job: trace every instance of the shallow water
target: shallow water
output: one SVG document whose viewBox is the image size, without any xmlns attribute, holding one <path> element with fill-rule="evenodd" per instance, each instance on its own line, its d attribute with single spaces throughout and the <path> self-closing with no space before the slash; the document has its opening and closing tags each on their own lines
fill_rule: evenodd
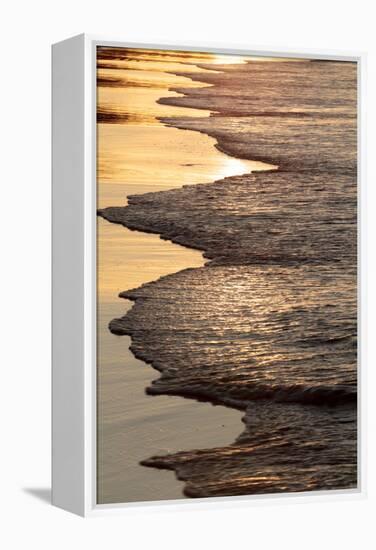
<svg viewBox="0 0 376 550">
<path fill-rule="evenodd" d="M 115 336 L 109 332 L 107 325 L 114 317 L 124 314 L 131 305 L 123 300 L 116 302 L 100 302 L 98 312 L 102 324 L 99 333 L 98 360 L 100 367 L 98 373 L 98 443 L 102 443 L 98 447 L 98 501 L 105 503 L 171 499 L 182 498 L 182 483 L 176 480 L 173 472 L 162 472 L 140 466 L 139 462 L 152 454 L 163 454 L 186 450 L 205 445 L 212 440 L 219 446 L 233 441 L 234 433 L 241 430 L 240 412 L 224 407 L 214 407 L 210 404 L 200 403 L 194 408 L 191 401 L 172 396 L 159 396 L 155 398 L 145 396 L 145 388 L 156 375 L 153 370 L 142 361 L 136 359 L 129 350 L 130 338 Z"/>
<path fill-rule="evenodd" d="M 175 452 L 211 444 L 218 445 L 228 444 L 241 429 L 240 414 L 235 410 L 168 396 L 154 399 L 145 396 L 144 390 L 156 374 L 129 351 L 130 338 L 114 336 L 108 329 L 109 322 L 115 317 L 125 314 L 132 304 L 117 297 L 121 291 L 134 288 L 172 272 L 177 272 L 187 267 L 201 267 L 204 262 L 201 253 L 161 240 L 156 236 L 128 230 L 98 218 L 97 236 L 98 240 L 98 503 L 182 498 L 182 484 L 171 474 L 145 468 L 138 463 L 154 453 Z M 115 62 L 122 70 L 99 69 L 99 78 L 104 80 L 124 78 L 125 82 L 98 87 L 98 102 L 102 120 L 109 115 L 121 112 L 122 118 L 110 123 L 98 123 L 98 208 L 127 204 L 127 195 L 180 187 L 187 184 L 210 182 L 221 177 L 244 173 L 267 167 L 264 163 L 245 161 L 227 156 L 214 148 L 215 140 L 205 135 L 163 126 L 156 117 L 168 115 L 208 116 L 208 111 L 164 106 L 156 103 L 161 95 L 174 96 L 167 88 L 172 85 L 203 86 L 186 78 L 166 74 L 166 62 L 135 51 L 133 60 Z M 167 64 L 170 70 L 184 70 L 181 57 L 177 56 Z M 184 61 L 196 62 L 195 56 Z"/>
<path fill-rule="evenodd" d="M 234 91 L 234 67 L 229 68 L 230 79 L 214 73 L 209 79 L 218 82 L 215 90 L 195 88 L 183 98 L 169 97 L 162 104 L 192 107 L 215 105 L 219 116 L 164 118 L 164 122 L 178 128 L 206 132 L 216 139 L 224 150 L 250 158 L 266 159 L 282 165 L 277 172 L 232 177 L 210 184 L 192 186 L 130 198 L 128 208 L 110 207 L 100 212 L 107 220 L 138 230 L 157 233 L 174 242 L 202 250 L 213 262 L 205 268 L 184 270 L 123 294 L 136 303 L 126 316 L 111 321 L 113 333 L 131 335 L 133 352 L 159 369 L 162 375 L 148 387 L 149 394 L 180 395 L 226 404 L 246 411 L 244 432 L 232 445 L 154 457 L 142 461 L 145 465 L 173 470 L 186 483 L 185 493 L 192 497 L 355 487 L 356 483 L 356 136 L 356 81 L 353 64 L 303 63 L 301 68 L 258 63 L 235 73 L 242 80 L 235 101 L 228 99 Z"/>
</svg>

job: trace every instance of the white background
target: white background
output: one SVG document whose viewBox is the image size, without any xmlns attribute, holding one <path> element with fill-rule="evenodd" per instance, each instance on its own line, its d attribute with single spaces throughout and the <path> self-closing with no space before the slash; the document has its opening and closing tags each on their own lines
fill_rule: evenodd
<svg viewBox="0 0 376 550">
<path fill-rule="evenodd" d="M 2 3 L 0 64 L 1 194 L 1 282 L 0 413 L 1 425 L 0 542 L 3 548 L 111 548 L 196 549 L 233 547 L 304 549 L 375 549 L 376 488 L 375 483 L 375 383 L 374 366 L 375 298 L 373 237 L 375 228 L 374 199 L 376 141 L 374 104 L 376 95 L 375 16 L 371 1 L 321 0 L 197 1 L 161 0 L 125 1 L 69 0 L 59 1 L 26 0 Z M 210 41 L 273 48 L 356 50 L 368 52 L 368 96 L 367 113 L 369 164 L 368 189 L 368 324 L 368 361 L 363 363 L 368 372 L 368 499 L 355 501 L 319 502 L 253 505 L 249 507 L 185 512 L 137 512 L 133 514 L 84 520 L 52 507 L 45 501 L 50 477 L 50 153 L 50 44 L 82 32 L 131 41 L 157 42 Z"/>
</svg>

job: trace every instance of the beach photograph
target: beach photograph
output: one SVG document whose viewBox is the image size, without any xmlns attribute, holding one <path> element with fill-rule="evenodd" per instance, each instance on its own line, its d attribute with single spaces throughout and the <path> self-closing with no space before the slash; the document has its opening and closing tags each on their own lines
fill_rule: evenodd
<svg viewBox="0 0 376 550">
<path fill-rule="evenodd" d="M 357 62 L 337 60 L 295 58 L 107 46 L 97 46 L 97 320 L 97 504 L 105 504 L 357 489 L 358 483 L 357 386 L 357 238 Z"/>
</svg>

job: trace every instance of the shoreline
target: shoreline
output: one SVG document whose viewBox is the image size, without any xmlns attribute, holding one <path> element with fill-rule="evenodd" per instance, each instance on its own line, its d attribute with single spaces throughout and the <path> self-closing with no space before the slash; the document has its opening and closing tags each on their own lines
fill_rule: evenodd
<svg viewBox="0 0 376 550">
<path fill-rule="evenodd" d="M 217 265 L 212 261 L 208 262 L 202 269 L 211 271 L 211 276 L 215 271 L 216 267 L 231 267 L 236 265 L 243 266 L 253 266 L 258 265 L 262 266 L 266 264 L 270 266 L 275 265 L 280 267 L 282 259 L 286 254 L 286 250 L 274 259 L 269 256 L 259 256 L 255 263 L 255 256 L 250 263 L 249 259 L 244 263 L 250 252 L 249 243 L 245 250 L 246 256 L 238 253 L 234 255 L 234 248 L 232 251 L 230 245 L 228 256 L 226 261 L 226 254 L 219 256 L 219 264 L 217 249 L 220 251 L 226 241 L 225 237 L 216 245 L 216 235 L 214 231 L 213 237 L 214 249 L 213 246 L 202 245 L 200 239 L 204 238 L 204 233 L 195 236 L 191 229 L 187 239 L 181 233 L 181 217 L 182 205 L 189 204 L 200 205 L 201 203 L 194 200 L 187 201 L 183 194 L 190 194 L 196 199 L 200 193 L 204 196 L 202 204 L 205 205 L 205 200 L 213 198 L 208 195 L 205 199 L 205 192 L 212 193 L 214 189 L 224 193 L 228 184 L 233 184 L 240 196 L 242 196 L 242 186 L 246 187 L 255 184 L 255 192 L 257 192 L 257 179 L 263 180 L 265 173 L 271 182 L 274 179 L 287 185 L 286 178 L 287 173 L 287 180 L 293 174 L 298 183 L 307 184 L 307 173 L 312 172 L 312 166 L 316 164 L 316 168 L 308 179 L 314 187 L 318 188 L 323 185 L 323 175 L 329 174 L 328 178 L 332 178 L 332 171 L 339 175 L 337 178 L 339 182 L 339 189 L 341 189 L 341 185 L 346 186 L 353 181 L 354 171 L 353 164 L 354 162 L 350 155 L 350 161 L 347 160 L 349 149 L 351 152 L 352 136 L 350 131 L 349 138 L 351 140 L 339 149 L 340 153 L 334 158 L 326 151 L 324 155 L 322 149 L 317 151 L 317 133 L 322 139 L 322 132 L 325 125 L 320 123 L 318 125 L 318 120 L 324 119 L 327 124 L 330 117 L 323 115 L 317 117 L 313 125 L 305 125 L 304 132 L 300 135 L 304 135 L 305 139 L 303 147 L 299 143 L 299 155 L 294 151 L 295 141 L 287 143 L 293 150 L 284 151 L 282 156 L 280 150 L 275 154 L 269 157 L 264 154 L 259 158 L 264 162 L 266 158 L 273 160 L 273 164 L 278 164 L 278 170 L 267 170 L 255 175 L 246 174 L 242 176 L 238 176 L 200 185 L 186 186 L 176 191 L 163 191 L 130 197 L 128 207 L 124 208 L 110 208 L 99 211 L 99 214 L 114 223 L 120 223 L 129 228 L 154 233 L 160 234 L 162 238 L 190 248 L 197 248 L 200 250 L 205 250 L 204 256 L 212 260 L 216 257 Z M 295 121 L 298 115 L 295 111 L 290 117 L 288 113 L 278 114 L 272 116 L 264 114 L 257 114 L 258 128 L 252 128 L 252 133 L 253 139 L 250 146 L 250 140 L 243 138 L 237 141 L 235 136 L 242 135 L 241 131 L 244 126 L 244 120 L 250 117 L 232 117 L 231 122 L 236 118 L 235 122 L 239 124 L 240 134 L 238 130 L 232 134 L 228 131 L 223 123 L 223 119 L 227 116 L 217 116 L 214 114 L 207 119 L 170 118 L 162 117 L 161 121 L 168 125 L 181 129 L 195 130 L 213 137 L 217 142 L 217 148 L 228 153 L 228 149 L 223 143 L 232 143 L 230 155 L 239 158 L 257 158 L 257 148 L 265 146 L 265 142 L 260 144 L 260 136 L 263 136 L 265 132 L 265 118 L 268 126 L 271 120 L 275 124 L 278 117 L 282 127 L 280 131 L 285 132 L 287 128 L 294 127 Z M 187 481 L 185 492 L 188 496 L 209 496 L 213 494 L 252 494 L 252 490 L 249 486 L 235 487 L 229 483 L 229 487 L 214 489 L 214 493 L 210 493 L 208 484 L 204 489 L 196 487 L 192 489 L 190 486 L 190 480 L 197 468 L 197 464 L 200 460 L 201 455 L 207 453 L 210 455 L 210 461 L 223 465 L 221 461 L 221 452 L 216 449 L 201 451 L 195 451 L 162 457 L 153 457 L 142 462 L 144 465 L 175 470 L 177 478 Z M 132 294 L 135 304 L 130 313 L 123 318 L 114 320 L 116 330 L 123 330 L 122 334 L 132 334 L 132 344 L 133 352 L 138 354 L 145 361 L 144 357 L 150 359 L 142 350 L 144 343 L 138 340 L 136 346 L 133 332 L 132 323 L 138 322 L 142 319 L 137 317 L 137 305 L 139 305 L 138 299 L 144 292 L 148 297 L 148 301 L 153 294 L 149 289 L 157 287 L 162 290 L 166 284 L 166 279 L 185 277 L 187 270 L 191 276 L 192 270 L 187 269 L 182 272 L 175 273 L 131 291 L 121 294 L 127 298 Z M 305 266 L 310 261 L 316 261 L 320 266 L 327 261 L 330 262 L 337 261 L 335 256 L 337 248 L 340 252 L 345 250 L 343 240 L 341 234 L 342 229 L 335 234 L 335 246 L 329 252 L 327 260 L 320 250 L 322 247 L 320 240 L 316 243 L 316 248 L 313 252 L 312 257 L 297 256 L 288 258 L 287 265 L 291 265 L 291 261 L 298 266 Z M 157 370 L 162 371 L 162 376 L 156 381 L 155 386 L 160 385 L 158 392 L 154 389 L 152 393 L 165 394 L 170 394 L 169 387 L 174 387 L 174 369 L 165 377 L 165 371 L 169 371 L 165 361 L 159 359 L 155 360 L 148 360 Z M 294 415 L 301 414 L 303 418 L 306 413 L 310 411 L 310 405 L 308 400 L 304 407 L 296 405 L 288 399 L 284 404 L 284 411 Z M 192 107 L 192 98 L 185 96 L 177 98 L 169 98 L 166 104 L 173 104 L 181 106 L 183 102 L 186 107 Z M 253 492 L 277 492 L 285 489 L 278 489 L 278 482 L 271 480 L 270 491 L 262 482 L 259 488 L 253 487 Z M 334 481 L 334 488 L 342 487 L 344 482 L 351 485 L 352 465 L 343 479 L 339 478 Z M 342 125 L 347 125 L 351 130 L 351 117 L 346 118 L 344 113 L 340 114 L 336 113 L 335 119 L 339 120 Z M 269 254 L 270 245 L 277 240 L 278 230 L 269 242 L 265 243 L 263 247 Z M 300 482 L 302 488 L 295 490 L 307 490 L 307 481 L 303 475 L 301 480 L 296 481 L 298 486 Z M 348 257 L 345 257 L 345 265 L 351 266 L 353 250 L 350 245 L 350 251 Z M 193 397 L 196 399 L 200 392 L 195 387 L 192 391 L 188 389 L 189 397 Z M 258 407 L 264 407 L 262 403 L 258 405 L 252 399 L 249 403 L 249 408 L 257 410 Z M 337 342 L 347 338 L 346 332 L 344 336 L 330 338 L 327 342 Z M 323 414 L 327 414 L 324 408 L 315 406 L 316 416 Z M 232 449 L 232 453 L 238 454 L 239 450 L 235 443 L 224 449 Z M 323 480 L 320 480 L 320 473 L 317 473 L 318 477 L 319 488 L 328 488 Z M 306 114 L 299 118 L 311 122 L 312 113 Z M 343 414 L 347 414 L 347 410 L 346 406 L 342 406 L 339 401 L 337 408 L 341 410 Z M 328 133 L 327 139 L 333 137 L 330 123 L 326 129 Z M 170 211 L 173 203 L 170 198 L 176 198 L 176 210 Z M 200 95 L 201 88 L 192 89 L 192 95 Z M 316 461 L 320 466 L 320 461 L 325 458 L 320 451 Z M 132 209 L 138 220 L 137 222 L 133 221 L 130 213 Z M 318 160 L 321 156 L 324 161 L 318 170 L 317 164 Z M 343 284 L 352 286 L 351 270 L 348 284 L 345 279 Z M 344 459 L 350 461 L 354 460 L 347 455 L 343 447 Z M 299 441 L 294 440 L 295 451 L 299 450 Z M 351 216 L 343 220 L 351 227 Z M 165 365 L 165 369 L 158 369 L 158 361 Z M 271 410 L 279 411 L 279 406 L 276 402 Z M 161 197 L 167 197 L 168 210 Z M 252 433 L 251 425 L 246 423 L 246 434 L 249 429 Z M 347 340 L 342 353 L 347 353 Z M 334 148 L 338 149 L 339 144 L 336 142 L 332 144 Z M 302 431 L 299 435 L 303 442 L 305 438 Z M 215 214 L 215 209 L 213 206 L 209 216 Z M 203 225 L 206 234 L 210 226 Z M 179 391 L 179 379 L 176 394 L 183 395 Z M 270 137 L 266 136 L 267 145 L 270 145 Z M 184 219 L 187 220 L 187 210 L 183 208 L 185 214 Z M 209 87 L 205 87 L 204 92 L 207 96 Z M 323 200 L 322 207 L 324 208 L 325 204 L 325 195 L 323 195 Z M 203 223 L 202 218 L 198 218 L 199 226 Z M 303 151 L 305 155 L 304 159 L 299 157 Z M 154 214 L 154 219 L 150 218 L 147 214 Z M 239 231 L 243 231 L 243 226 L 239 225 Z M 194 471 L 190 467 L 190 463 L 194 464 Z M 217 199 L 222 205 L 220 194 Z M 197 107 L 197 101 L 193 100 L 196 109 Z M 330 418 L 332 422 L 336 423 L 335 418 Z M 226 67 L 230 72 L 235 69 Z M 307 144 L 310 144 L 310 149 L 307 151 Z M 248 449 L 246 457 L 248 461 L 249 450 Z M 184 469 L 188 469 L 188 474 L 184 473 Z M 353 423 L 353 418 L 350 413 L 351 423 Z M 249 138 L 249 130 L 245 137 Z M 267 414 L 275 414 L 269 410 Z M 250 417 L 246 416 L 246 420 L 250 421 Z M 237 438 L 242 440 L 242 434 Z M 205 105 L 198 108 L 205 109 Z M 166 212 L 168 212 L 168 216 L 165 220 Z M 140 220 L 147 220 L 147 222 L 140 222 Z M 325 220 L 326 213 L 324 209 L 324 218 Z M 222 189 L 218 188 L 222 183 Z M 220 227 L 214 223 L 214 227 Z M 191 223 L 190 227 L 196 226 Z M 176 212 L 176 217 L 174 218 L 174 212 Z M 314 269 L 313 276 L 316 277 Z M 299 420 L 303 426 L 304 422 Z M 253 433 L 251 440 L 255 437 Z M 299 248 L 299 241 L 296 246 Z M 306 399 L 309 394 L 305 394 Z M 300 169 L 296 170 L 297 165 Z M 351 371 L 349 375 L 351 380 Z M 353 412 L 352 406 L 350 412 Z M 309 461 L 312 462 L 312 456 Z M 312 204 L 316 204 L 316 200 Z M 197 226 L 197 218 L 195 223 Z M 150 205 L 151 210 L 148 209 Z M 184 377 L 184 370 L 182 374 Z M 338 134 L 338 128 L 336 130 Z M 227 406 L 233 406 L 229 404 Z"/>
<path fill-rule="evenodd" d="M 326 63 L 318 60 L 314 65 L 314 75 L 310 77 L 312 70 L 312 61 L 277 62 L 278 66 L 283 66 L 293 83 L 285 90 L 279 84 L 274 71 L 276 62 L 254 62 L 251 66 L 256 75 L 247 75 L 247 63 L 243 65 L 220 65 L 220 72 L 210 73 L 184 73 L 185 77 L 208 84 L 202 88 L 191 88 L 175 87 L 170 90 L 184 95 L 177 97 L 162 97 L 157 101 L 163 105 L 210 110 L 212 115 L 202 119 L 187 117 L 162 117 L 162 122 L 177 128 L 198 131 L 216 139 L 218 149 L 228 155 L 243 159 L 259 161 L 278 166 L 279 171 L 288 171 L 317 170 L 320 157 L 326 162 L 320 166 L 319 171 L 328 170 L 334 167 L 337 172 L 340 168 L 340 162 L 344 163 L 345 170 L 350 173 L 356 172 L 356 87 L 351 95 L 345 95 L 345 100 L 337 99 L 334 94 L 340 92 L 347 83 L 356 83 L 356 68 L 349 65 L 346 77 L 342 77 L 338 88 L 333 95 L 329 93 L 326 97 L 321 91 L 322 86 L 330 84 L 336 77 L 336 72 L 343 75 L 343 62 L 333 63 L 334 75 L 328 73 Z M 281 147 L 273 148 L 274 141 L 283 138 L 288 127 L 288 121 L 298 134 L 297 139 L 302 139 L 311 157 L 306 159 L 297 156 L 292 143 L 287 144 L 286 151 L 282 154 Z M 326 123 L 331 119 L 338 133 L 337 123 L 343 120 L 352 146 L 350 150 L 351 157 L 348 161 L 349 147 L 340 159 L 337 154 L 342 151 Z M 248 124 L 246 137 L 248 142 L 246 147 L 238 140 L 239 136 L 221 125 L 223 117 L 229 121 L 255 121 L 254 127 Z M 234 72 L 240 80 L 240 95 L 236 95 L 228 102 L 226 93 L 231 93 L 232 77 Z M 262 79 L 266 80 L 270 89 L 266 97 L 259 98 Z M 292 89 L 296 95 L 293 105 L 289 95 Z M 301 123 L 302 129 L 293 126 L 296 119 Z M 320 97 L 320 109 L 317 105 L 316 96 Z M 207 64 L 201 64 L 199 68 L 207 68 Z M 320 143 L 326 137 L 325 147 Z M 302 79 L 302 70 L 307 80 Z M 330 147 L 330 155 L 325 149 Z M 276 102 L 275 92 L 279 93 Z M 306 92 L 309 84 L 310 94 Z M 274 126 L 270 134 L 270 125 Z M 267 132 L 267 139 L 262 139 Z M 314 125 L 308 123 L 314 121 Z"/>
<path fill-rule="evenodd" d="M 159 396 L 152 399 L 145 394 L 145 388 L 153 377 L 149 365 L 137 358 L 128 348 L 132 340 L 128 337 L 116 337 L 107 328 L 109 322 L 117 315 L 124 315 L 134 304 L 118 298 L 113 301 L 108 291 L 99 305 L 102 322 L 99 327 L 99 400 L 101 404 L 98 411 L 100 436 L 107 444 L 100 447 L 99 474 L 101 481 L 99 485 L 99 500 L 103 503 L 124 502 L 125 497 L 130 503 L 136 501 L 184 498 L 181 481 L 168 472 L 163 473 L 144 468 L 139 463 L 150 454 L 179 451 L 197 446 L 204 446 L 207 440 L 214 437 L 217 444 L 224 444 L 231 441 L 242 425 L 240 412 L 225 407 L 215 408 L 209 403 L 194 404 L 175 396 Z M 179 248 L 153 235 L 148 244 L 149 271 L 159 267 L 159 253 L 168 254 L 169 261 L 184 263 L 190 254 L 179 254 Z M 131 233 L 101 219 L 110 234 L 118 233 L 122 244 L 133 250 L 141 241 L 145 247 L 143 234 Z M 206 418 L 205 425 L 197 424 L 200 418 Z M 192 253 L 192 259 L 197 263 L 199 256 Z M 132 271 L 132 262 L 126 264 Z M 128 475 L 118 475 L 122 471 Z"/>
<path fill-rule="evenodd" d="M 128 261 L 128 272 L 120 267 L 125 261 L 120 254 L 126 244 L 131 256 L 135 253 L 135 243 L 139 243 L 137 249 L 147 248 L 148 265 L 144 274 L 146 282 L 158 278 L 162 274 L 154 275 L 153 269 L 165 269 L 166 258 L 178 270 L 185 258 L 191 258 L 191 247 L 177 248 L 166 240 L 162 242 L 150 234 L 151 239 L 142 237 L 143 233 L 135 232 L 129 241 L 130 233 L 100 219 L 100 235 L 112 236 L 112 240 L 104 245 L 110 254 L 111 264 L 105 273 L 111 277 L 103 280 L 106 292 L 100 317 L 105 322 L 100 324 L 102 335 L 100 344 L 104 354 L 99 362 L 101 380 L 99 385 L 100 405 L 99 428 L 100 432 L 99 479 L 99 502 L 117 502 L 184 498 L 181 482 L 174 476 L 140 466 L 141 460 L 152 454 L 166 452 L 174 453 L 186 449 L 205 446 L 208 440 L 220 445 L 229 443 L 242 427 L 241 416 L 237 410 L 222 406 L 214 408 L 210 402 L 200 403 L 174 396 L 160 396 L 152 400 L 145 395 L 144 389 L 152 378 L 149 364 L 139 360 L 127 348 L 129 338 L 117 339 L 107 328 L 107 324 L 114 316 L 124 314 L 129 307 L 116 297 L 117 293 L 112 291 L 123 281 L 133 281 L 136 267 Z M 227 155 L 215 153 L 213 139 L 203 135 L 203 140 L 194 140 L 200 144 L 200 153 L 205 156 L 206 165 L 198 165 L 204 181 L 209 181 L 208 174 L 223 170 L 233 172 L 246 163 L 234 162 L 229 165 L 226 160 Z M 110 174 L 101 184 L 98 200 L 100 205 L 113 204 L 124 204 L 124 196 L 130 194 L 126 184 L 113 182 Z M 163 181 L 161 177 L 156 181 L 144 177 L 144 181 L 133 185 L 134 191 L 143 192 L 147 189 L 175 187 L 181 178 L 184 184 L 184 168 L 178 166 L 179 179 Z M 189 145 L 194 134 L 179 139 L 180 130 L 165 128 L 159 121 L 151 134 L 155 140 L 156 127 L 160 126 L 162 132 L 157 133 L 158 139 L 173 139 L 177 147 Z M 111 149 L 111 136 L 120 136 L 121 126 L 101 125 L 101 133 L 110 129 L 110 141 L 105 141 Z M 134 138 L 138 142 L 145 138 L 140 125 L 138 129 L 132 126 L 127 132 L 128 137 L 136 131 Z M 127 169 L 134 166 L 134 159 L 127 149 L 125 158 L 121 157 Z M 127 172 L 114 170 L 126 181 L 130 179 Z M 198 178 L 192 163 L 185 170 Z M 109 158 L 103 154 L 101 174 L 105 174 L 103 160 Z M 193 155 L 197 146 L 191 152 L 192 161 L 199 162 Z M 132 434 L 137 423 L 137 439 Z M 196 266 L 196 262 L 189 262 L 185 265 Z M 180 163 L 186 159 L 181 155 Z M 198 112 L 189 110 L 193 115 Z"/>
</svg>

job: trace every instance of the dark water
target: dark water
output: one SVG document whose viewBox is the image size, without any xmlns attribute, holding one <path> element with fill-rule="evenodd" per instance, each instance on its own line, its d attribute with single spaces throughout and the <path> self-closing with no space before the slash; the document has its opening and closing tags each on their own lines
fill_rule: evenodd
<svg viewBox="0 0 376 550">
<path fill-rule="evenodd" d="M 109 207 L 98 213 L 109 221 L 142 231 L 158 233 L 176 243 L 202 250 L 210 261 L 205 267 L 184 270 L 122 294 L 136 303 L 124 317 L 110 322 L 111 332 L 132 335 L 132 352 L 162 373 L 147 391 L 152 394 L 172 394 L 219 403 L 244 410 L 245 430 L 231 446 L 195 450 L 143 460 L 144 465 L 175 470 L 179 478 L 186 481 L 185 494 L 193 497 L 349 488 L 357 484 L 356 447 L 357 352 L 356 245 L 356 74 L 353 64 L 309 62 L 295 63 L 257 63 L 220 69 L 224 72 L 196 77 L 215 85 L 211 88 L 195 88 L 182 98 L 168 98 L 164 103 L 216 110 L 214 117 L 165 119 L 166 123 L 184 129 L 195 129 L 216 138 L 221 149 L 243 158 L 262 160 L 279 164 L 279 170 L 228 178 L 216 182 L 130 197 L 128 207 Z"/>
</svg>

